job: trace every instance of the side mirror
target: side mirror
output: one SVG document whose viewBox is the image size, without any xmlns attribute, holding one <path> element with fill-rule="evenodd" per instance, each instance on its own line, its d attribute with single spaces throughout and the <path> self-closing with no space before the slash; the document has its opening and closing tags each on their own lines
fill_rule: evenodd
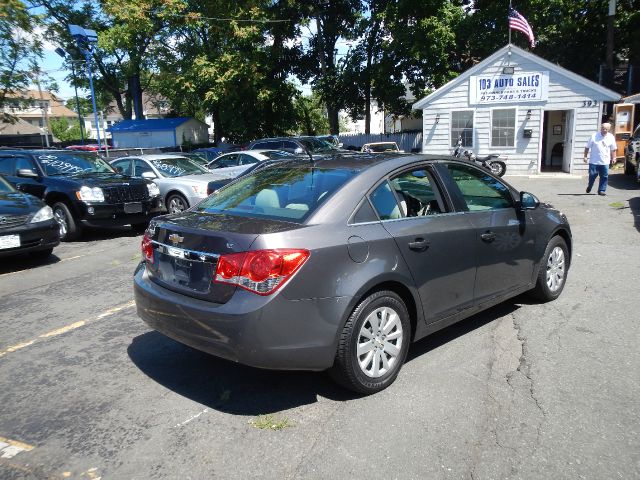
<svg viewBox="0 0 640 480">
<path fill-rule="evenodd" d="M 39 177 L 37 173 L 34 170 L 30 169 L 20 169 L 16 172 L 18 177 L 29 178 L 37 178 Z"/>
<path fill-rule="evenodd" d="M 142 178 L 150 180 L 156 179 L 157 177 L 153 172 L 149 171 L 145 172 L 144 171 L 141 175 Z"/>
<path fill-rule="evenodd" d="M 294 151 L 295 154 L 302 154 L 306 153 L 304 149 L 300 147 L 297 147 Z"/>
<path fill-rule="evenodd" d="M 540 204 L 539 199 L 534 195 L 528 192 L 521 191 L 520 194 L 519 206 L 521 210 L 533 209 L 537 209 Z"/>
<path fill-rule="evenodd" d="M 123 168 L 119 166 L 118 166 L 116 167 L 115 168 L 116 172 L 121 173 L 123 173 Z"/>
</svg>

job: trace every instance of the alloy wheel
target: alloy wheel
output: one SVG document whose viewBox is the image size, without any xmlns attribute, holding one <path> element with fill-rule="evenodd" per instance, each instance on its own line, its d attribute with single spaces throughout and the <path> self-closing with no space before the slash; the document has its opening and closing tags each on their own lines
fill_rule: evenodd
<svg viewBox="0 0 640 480">
<path fill-rule="evenodd" d="M 546 282 L 548 287 L 551 292 L 557 292 L 562 286 L 565 276 L 565 256 L 564 251 L 560 246 L 556 246 L 550 253 L 547 261 Z"/>
<path fill-rule="evenodd" d="M 358 336 L 357 347 L 357 357 L 360 368 L 367 377 L 378 378 L 392 370 L 400 355 L 403 339 L 403 331 L 400 317 L 396 311 L 389 307 L 380 307 L 371 312 L 363 323 Z"/>
<path fill-rule="evenodd" d="M 59 223 L 59 234 L 61 238 L 64 238 L 68 231 L 68 220 L 65 213 L 59 208 L 56 208 L 53 212 L 55 220 Z"/>
<path fill-rule="evenodd" d="M 178 213 L 183 211 L 187 209 L 188 208 L 185 201 L 180 197 L 176 196 L 174 196 L 170 198 L 168 208 L 169 213 Z"/>
</svg>

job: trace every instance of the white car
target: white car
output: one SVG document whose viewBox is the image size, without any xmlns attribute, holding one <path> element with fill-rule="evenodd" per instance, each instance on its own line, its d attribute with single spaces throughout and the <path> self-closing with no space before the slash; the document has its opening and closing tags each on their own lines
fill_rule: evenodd
<svg viewBox="0 0 640 480">
<path fill-rule="evenodd" d="M 403 153 L 395 142 L 377 142 L 373 143 L 368 143 L 363 145 L 361 150 L 362 152 L 373 153 L 392 152 L 399 153 Z"/>
<path fill-rule="evenodd" d="M 219 173 L 231 178 L 237 177 L 245 171 L 252 165 L 261 161 L 273 159 L 277 159 L 293 157 L 293 154 L 279 150 L 258 149 L 256 150 L 250 150 L 234 152 L 221 155 L 206 166 L 214 173 Z"/>
<path fill-rule="evenodd" d="M 222 172 L 213 173 L 185 157 L 173 154 L 151 154 L 117 158 L 110 163 L 116 170 L 130 176 L 143 178 L 152 180 L 158 185 L 165 208 L 170 213 L 176 213 L 187 209 L 198 203 L 207 196 L 207 187 L 209 182 L 234 177 L 230 173 Z"/>
</svg>

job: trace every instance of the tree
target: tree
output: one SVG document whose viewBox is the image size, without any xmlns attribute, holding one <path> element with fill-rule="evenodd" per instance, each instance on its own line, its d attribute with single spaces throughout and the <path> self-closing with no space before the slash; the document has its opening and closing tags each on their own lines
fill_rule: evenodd
<svg viewBox="0 0 640 480">
<path fill-rule="evenodd" d="M 56 138 L 63 142 L 81 139 L 81 133 L 80 126 L 77 120 L 70 122 L 65 116 L 60 118 L 55 118 L 50 120 L 50 122 L 52 133 Z"/>
<path fill-rule="evenodd" d="M 345 105 L 344 85 L 341 66 L 345 64 L 337 62 L 336 53 L 336 46 L 339 39 L 354 40 L 356 22 L 362 10 L 362 4 L 360 0 L 306 0 L 305 5 L 308 10 L 308 19 L 312 20 L 316 31 L 312 32 L 306 58 L 306 71 L 302 75 L 304 80 L 310 79 L 313 87 L 325 104 L 331 134 L 339 134 L 339 112 Z"/>
<path fill-rule="evenodd" d="M 295 106 L 297 125 L 296 132 L 305 135 L 315 136 L 329 133 L 329 125 L 324 110 L 321 99 L 316 95 L 312 95 L 307 96 L 303 95 L 296 97 Z"/>
<path fill-rule="evenodd" d="M 30 74 L 33 64 L 41 55 L 42 46 L 40 39 L 32 34 L 38 19 L 29 13 L 24 3 L 19 0 L 4 0 L 0 7 L 0 110 L 6 106 L 8 95 L 14 96 L 30 84 L 31 79 Z M 2 113 L 2 121 L 13 121 L 14 117 L 8 114 Z"/>
</svg>

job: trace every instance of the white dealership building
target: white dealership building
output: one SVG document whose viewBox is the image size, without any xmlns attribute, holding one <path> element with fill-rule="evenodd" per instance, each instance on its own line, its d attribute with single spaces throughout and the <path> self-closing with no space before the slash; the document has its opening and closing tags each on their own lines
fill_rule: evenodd
<svg viewBox="0 0 640 480">
<path fill-rule="evenodd" d="M 531 173 L 552 172 L 581 173 L 588 168 L 582 161 L 584 145 L 591 134 L 598 130 L 604 114 L 604 102 L 617 102 L 621 97 L 617 93 L 513 45 L 507 45 L 442 87 L 414 104 L 413 109 L 423 109 L 423 153 L 450 154 L 458 139 L 462 138 L 463 146 L 479 155 L 500 153 L 508 156 L 507 167 L 509 173 Z"/>
</svg>

